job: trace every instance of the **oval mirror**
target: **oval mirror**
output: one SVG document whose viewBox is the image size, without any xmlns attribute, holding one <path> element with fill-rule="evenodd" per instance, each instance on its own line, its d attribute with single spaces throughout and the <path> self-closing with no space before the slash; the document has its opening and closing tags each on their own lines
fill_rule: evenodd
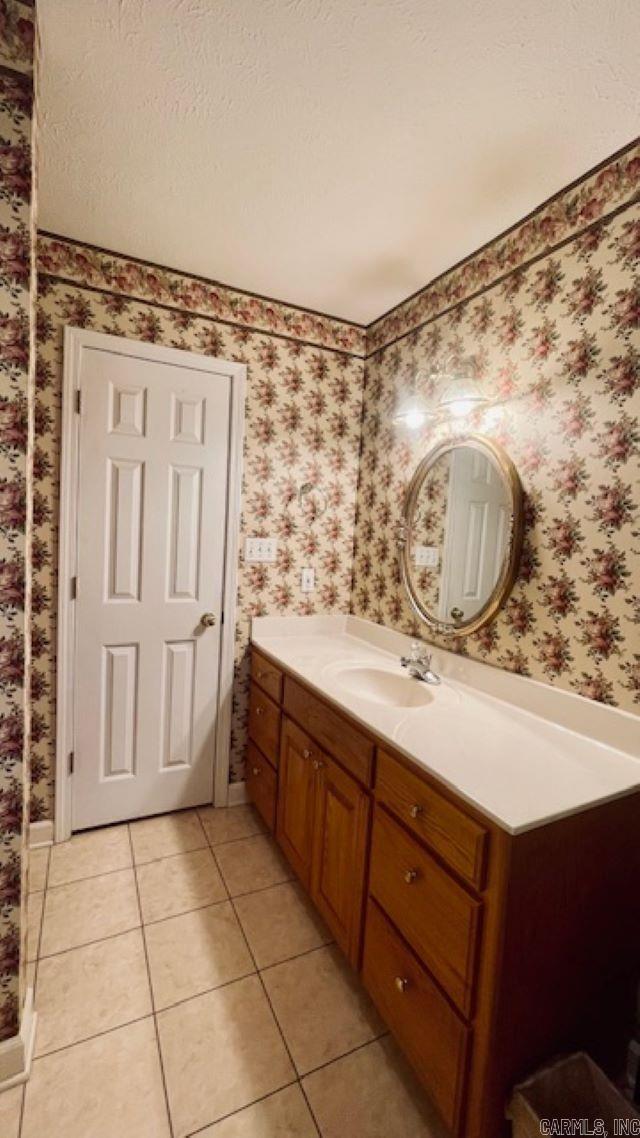
<svg viewBox="0 0 640 1138">
<path fill-rule="evenodd" d="M 444 442 L 433 449 L 418 465 L 407 492 L 400 542 L 403 579 L 414 610 L 429 626 L 458 635 L 469 634 L 491 621 L 506 601 L 517 575 L 522 545 L 523 527 L 522 490 L 516 469 L 503 448 L 482 436 L 470 435 Z"/>
</svg>

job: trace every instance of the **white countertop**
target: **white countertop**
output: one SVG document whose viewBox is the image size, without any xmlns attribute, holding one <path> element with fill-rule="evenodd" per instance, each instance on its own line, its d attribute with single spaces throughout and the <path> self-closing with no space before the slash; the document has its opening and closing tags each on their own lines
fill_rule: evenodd
<svg viewBox="0 0 640 1138">
<path fill-rule="evenodd" d="M 254 618 L 251 642 L 325 698 L 417 763 L 510 833 L 519 833 L 640 789 L 640 721 L 638 717 L 435 648 L 432 667 L 442 676 L 442 685 L 428 687 L 429 704 L 417 707 L 386 706 L 347 691 L 339 675 L 332 674 L 343 664 L 377 668 L 406 677 L 399 664 L 399 655 L 408 653 L 409 638 L 355 617 L 331 616 L 326 617 Z"/>
</svg>

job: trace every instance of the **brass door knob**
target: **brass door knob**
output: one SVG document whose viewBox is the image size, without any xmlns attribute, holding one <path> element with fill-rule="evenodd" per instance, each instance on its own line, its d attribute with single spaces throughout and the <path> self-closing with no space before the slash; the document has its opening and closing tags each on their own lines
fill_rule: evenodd
<svg viewBox="0 0 640 1138">
<path fill-rule="evenodd" d="M 204 627 L 210 627 L 215 626 L 216 622 L 216 617 L 214 613 L 210 612 L 205 612 L 201 617 L 200 623 Z"/>
<path fill-rule="evenodd" d="M 416 869 L 408 869 L 404 874 L 404 879 L 407 884 L 412 884 L 417 879 L 418 873 Z"/>
<path fill-rule="evenodd" d="M 404 993 L 408 987 L 409 983 L 408 979 L 403 977 L 397 976 L 394 981 L 396 988 L 400 993 Z"/>
</svg>

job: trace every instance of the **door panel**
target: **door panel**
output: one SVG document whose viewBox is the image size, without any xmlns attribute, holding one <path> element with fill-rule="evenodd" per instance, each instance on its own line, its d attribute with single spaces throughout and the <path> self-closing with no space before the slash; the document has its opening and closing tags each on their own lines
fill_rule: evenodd
<svg viewBox="0 0 640 1138">
<path fill-rule="evenodd" d="M 292 867 L 305 885 L 309 886 L 312 850 L 315 801 L 315 774 L 313 763 L 323 754 L 305 733 L 285 717 L 283 721 L 279 767 L 277 819 L 277 838 Z"/>
<path fill-rule="evenodd" d="M 482 608 L 498 580 L 507 550 L 510 509 L 505 488 L 499 473 L 486 456 L 468 447 L 455 450 L 452 455 L 449 483 L 445 546 L 443 558 L 440 615 L 443 620 L 450 620 L 452 608 L 461 610 L 466 621 Z"/>
<path fill-rule="evenodd" d="M 200 617 L 209 611 L 221 617 L 227 492 L 231 381 L 227 374 L 201 370 L 186 352 L 184 365 L 128 354 L 119 340 L 117 349 L 83 347 L 78 378 L 82 396 L 79 443 L 78 498 L 78 583 L 76 613 L 75 761 L 72 828 L 79 829 L 212 801 L 220 636 L 220 623 L 204 628 Z"/>
<path fill-rule="evenodd" d="M 311 884 L 312 897 L 333 933 L 336 940 L 355 967 L 359 964 L 365 873 L 366 851 L 370 812 L 370 801 L 368 796 L 351 777 L 326 756 L 320 763 L 317 791 L 316 819 Z"/>
</svg>

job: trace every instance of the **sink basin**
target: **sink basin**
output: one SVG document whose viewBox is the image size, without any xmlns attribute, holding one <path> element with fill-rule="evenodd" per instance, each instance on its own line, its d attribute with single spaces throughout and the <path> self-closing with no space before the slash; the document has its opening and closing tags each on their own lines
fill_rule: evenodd
<svg viewBox="0 0 640 1138">
<path fill-rule="evenodd" d="M 376 704 L 393 707 L 415 708 L 427 705 L 434 699 L 434 690 L 421 681 L 380 668 L 358 665 L 334 665 L 327 669 L 327 678 L 338 682 L 341 690 L 360 698 Z"/>
</svg>

